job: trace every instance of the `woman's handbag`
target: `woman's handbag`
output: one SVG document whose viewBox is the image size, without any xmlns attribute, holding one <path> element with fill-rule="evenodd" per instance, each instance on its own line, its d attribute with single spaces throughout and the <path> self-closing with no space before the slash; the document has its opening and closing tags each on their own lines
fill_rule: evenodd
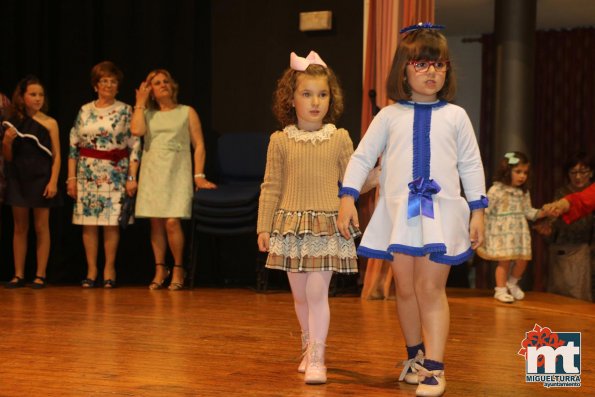
<svg viewBox="0 0 595 397">
<path fill-rule="evenodd" d="M 119 225 L 121 229 L 126 229 L 134 215 L 136 196 L 132 196 L 132 197 L 127 194 L 126 193 L 121 207 L 121 211 L 118 220 Z"/>
</svg>

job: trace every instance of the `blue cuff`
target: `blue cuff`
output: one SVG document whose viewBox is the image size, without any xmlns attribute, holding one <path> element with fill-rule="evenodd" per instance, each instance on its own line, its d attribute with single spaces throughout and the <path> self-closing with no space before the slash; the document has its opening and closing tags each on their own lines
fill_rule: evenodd
<svg viewBox="0 0 595 397">
<path fill-rule="evenodd" d="M 478 209 L 487 208 L 489 203 L 489 201 L 487 197 L 482 195 L 480 199 L 478 200 L 472 201 L 468 203 L 471 211 Z"/>
<path fill-rule="evenodd" d="M 358 191 L 355 189 L 347 187 L 341 187 L 338 195 L 340 197 L 342 197 L 346 195 L 352 196 L 357 201 L 359 197 L 359 191 Z"/>
</svg>

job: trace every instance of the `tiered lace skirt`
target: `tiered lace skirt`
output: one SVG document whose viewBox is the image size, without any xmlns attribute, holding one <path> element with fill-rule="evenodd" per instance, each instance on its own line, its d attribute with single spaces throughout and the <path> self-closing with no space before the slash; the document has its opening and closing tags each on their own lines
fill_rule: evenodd
<svg viewBox="0 0 595 397">
<path fill-rule="evenodd" d="M 303 211 L 292 211 L 278 210 L 274 216 L 270 242 L 270 247 L 266 267 L 291 272 L 332 271 L 340 273 L 354 273 L 358 272 L 355 243 L 353 237 L 348 240 L 341 236 L 337 226 L 337 212 Z M 352 236 L 357 237 L 361 233 L 354 227 L 351 231 Z"/>
</svg>

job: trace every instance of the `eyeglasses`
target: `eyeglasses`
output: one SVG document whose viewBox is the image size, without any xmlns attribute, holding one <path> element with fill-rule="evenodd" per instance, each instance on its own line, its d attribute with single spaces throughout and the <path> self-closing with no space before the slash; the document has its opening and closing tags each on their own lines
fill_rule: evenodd
<svg viewBox="0 0 595 397">
<path fill-rule="evenodd" d="M 409 65 L 413 65 L 415 71 L 421 73 L 427 72 L 432 65 L 436 72 L 444 72 L 448 70 L 450 61 L 446 60 L 447 61 L 439 60 L 435 61 L 423 60 L 412 60 L 406 63 Z"/>
<path fill-rule="evenodd" d="M 584 170 L 577 170 L 569 171 L 569 174 L 573 176 L 584 175 L 586 175 L 592 172 L 590 169 L 586 169 Z"/>
<path fill-rule="evenodd" d="M 100 85 L 105 86 L 111 85 L 116 86 L 118 85 L 118 81 L 114 79 L 104 78 L 103 78 L 98 81 L 99 86 Z"/>
</svg>

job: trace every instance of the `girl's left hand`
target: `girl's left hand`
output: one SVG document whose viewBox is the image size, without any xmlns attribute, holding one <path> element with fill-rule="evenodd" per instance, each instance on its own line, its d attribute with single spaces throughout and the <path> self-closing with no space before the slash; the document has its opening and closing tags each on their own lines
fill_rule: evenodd
<svg viewBox="0 0 595 397">
<path fill-rule="evenodd" d="M 205 178 L 195 177 L 194 180 L 195 186 L 195 190 L 204 189 L 216 189 L 217 185 L 212 182 L 209 181 Z"/>
<path fill-rule="evenodd" d="M 352 237 L 349 228 L 351 224 L 357 228 L 359 228 L 358 214 L 355 205 L 355 200 L 353 196 L 346 195 L 341 198 L 340 203 L 337 220 L 337 226 L 340 232 L 345 239 L 349 239 Z"/>
<path fill-rule="evenodd" d="M 483 208 L 479 210 L 475 210 L 472 212 L 470 224 L 470 232 L 471 248 L 474 250 L 483 244 L 484 240 L 484 213 Z"/>
<path fill-rule="evenodd" d="M 44 198 L 50 199 L 57 195 L 57 184 L 55 183 L 49 182 L 46 186 L 43 195 Z"/>
<path fill-rule="evenodd" d="M 548 204 L 543 206 L 542 210 L 545 216 L 557 217 L 569 211 L 570 207 L 569 201 L 563 198 L 559 200 Z"/>
</svg>

